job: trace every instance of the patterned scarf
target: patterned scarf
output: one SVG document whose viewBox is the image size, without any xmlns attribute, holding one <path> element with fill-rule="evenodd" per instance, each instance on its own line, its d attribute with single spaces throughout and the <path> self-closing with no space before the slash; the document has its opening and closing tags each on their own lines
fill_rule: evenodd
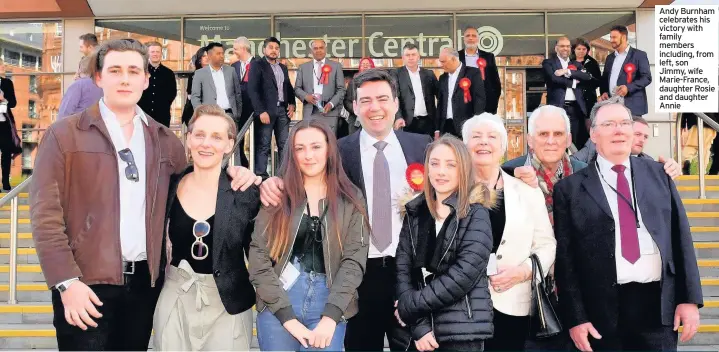
<svg viewBox="0 0 719 352">
<path fill-rule="evenodd" d="M 554 184 L 563 178 L 570 176 L 573 172 L 571 162 L 568 155 L 565 153 L 555 174 L 550 179 L 542 164 L 536 156 L 536 154 L 531 154 L 531 166 L 533 166 L 536 171 L 539 186 L 545 197 L 545 201 L 550 220 L 553 227 L 553 192 Z"/>
</svg>

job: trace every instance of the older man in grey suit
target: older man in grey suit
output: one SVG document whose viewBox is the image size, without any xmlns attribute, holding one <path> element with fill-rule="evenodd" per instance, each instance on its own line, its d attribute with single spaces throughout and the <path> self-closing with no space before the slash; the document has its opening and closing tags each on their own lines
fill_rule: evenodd
<svg viewBox="0 0 719 352">
<path fill-rule="evenodd" d="M 342 65 L 338 62 L 326 59 L 326 43 L 320 39 L 316 39 L 311 42 L 313 60 L 299 66 L 295 84 L 295 95 L 304 102 L 302 118 L 317 117 L 327 122 L 337 134 L 337 127 L 345 91 L 343 69 Z"/>
<path fill-rule="evenodd" d="M 207 45 L 207 52 L 210 64 L 194 73 L 191 96 L 191 102 L 195 108 L 203 104 L 217 104 L 227 112 L 238 123 L 242 110 L 242 98 L 241 87 L 239 79 L 234 68 L 224 64 L 224 48 L 222 44 L 214 42 Z M 238 129 L 242 127 L 238 125 Z"/>
</svg>

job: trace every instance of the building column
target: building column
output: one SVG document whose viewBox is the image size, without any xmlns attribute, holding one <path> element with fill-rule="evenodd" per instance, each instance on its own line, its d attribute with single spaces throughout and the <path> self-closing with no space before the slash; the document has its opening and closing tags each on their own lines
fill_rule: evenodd
<svg viewBox="0 0 719 352">
<path fill-rule="evenodd" d="M 83 19 L 70 19 L 64 20 L 64 27 L 62 53 L 62 72 L 66 73 L 63 78 L 63 89 L 66 90 L 73 81 L 82 55 L 79 51 L 79 37 L 84 34 L 89 33 L 95 33 L 94 18 L 85 18 Z"/>
</svg>

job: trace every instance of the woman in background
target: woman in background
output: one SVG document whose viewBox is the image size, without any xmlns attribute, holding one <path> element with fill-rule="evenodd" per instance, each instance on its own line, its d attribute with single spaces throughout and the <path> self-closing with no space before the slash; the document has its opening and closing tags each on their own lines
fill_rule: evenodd
<svg viewBox="0 0 719 352">
<path fill-rule="evenodd" d="M 182 118 L 182 122 L 186 125 L 188 125 L 190 119 L 193 115 L 194 109 L 190 100 L 194 72 L 191 72 L 188 77 L 186 93 L 187 93 L 187 99 L 183 111 Z M 201 47 L 192 58 L 191 63 L 192 65 L 191 70 L 196 71 L 202 68 L 207 66 L 209 62 L 207 55 L 207 51 L 205 47 Z"/>
<path fill-rule="evenodd" d="M 83 111 L 92 105 L 96 104 L 103 95 L 103 91 L 94 82 L 94 77 L 91 77 L 90 66 L 90 57 L 83 57 L 80 62 L 78 74 L 78 79 L 73 82 L 68 88 L 64 95 L 63 95 L 57 118 L 58 120 Z"/>
<path fill-rule="evenodd" d="M 347 121 L 349 126 L 348 133 L 351 134 L 355 132 L 361 128 L 360 122 L 357 118 L 356 114 L 354 113 L 353 102 L 356 95 L 356 88 L 354 83 L 354 79 L 350 79 L 345 95 L 343 103 L 345 109 L 349 114 Z M 358 73 L 375 67 L 374 61 L 370 57 L 365 57 L 360 60 L 359 65 L 359 71 Z"/>
</svg>

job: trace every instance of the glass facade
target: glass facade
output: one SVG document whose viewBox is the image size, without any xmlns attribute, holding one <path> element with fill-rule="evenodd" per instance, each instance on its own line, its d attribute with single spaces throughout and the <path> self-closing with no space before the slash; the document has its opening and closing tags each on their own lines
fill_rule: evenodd
<svg viewBox="0 0 719 352">
<path fill-rule="evenodd" d="M 469 11 L 414 14 L 393 13 L 379 14 L 274 15 L 203 17 L 97 19 L 95 31 L 100 41 L 130 37 L 144 42 L 157 41 L 163 45 L 163 63 L 178 74 L 178 97 L 173 105 L 173 123 L 178 124 L 186 99 L 186 80 L 191 58 L 199 47 L 213 41 L 223 42 L 226 48 L 226 63 L 233 63 L 236 59 L 232 47 L 235 37 L 246 36 L 252 44 L 251 51 L 256 56 L 262 56 L 262 41 L 271 34 L 281 41 L 281 58 L 290 70 L 290 79 L 294 82 L 297 67 L 311 58 L 309 42 L 317 37 L 327 41 L 328 57 L 341 62 L 345 68 L 345 77 L 350 78 L 356 71 L 361 57 L 371 57 L 377 67 L 391 68 L 402 66 L 401 49 L 408 42 L 419 46 L 422 57 L 421 65 L 441 74 L 436 60 L 442 47 L 451 46 L 461 50 L 464 46 L 462 36 L 464 28 L 471 26 L 478 28 L 480 35 L 480 48 L 495 54 L 503 89 L 498 114 L 506 119 L 510 136 L 508 158 L 525 152 L 524 131 L 528 114 L 545 101 L 544 81 L 540 69 L 542 60 L 554 53 L 554 43 L 559 36 L 584 37 L 592 46 L 590 54 L 602 64 L 613 50 L 608 39 L 611 25 L 626 25 L 629 29 L 629 43 L 636 44 L 635 11 L 539 12 L 473 12 Z M 43 134 L 36 129 L 45 129 L 56 117 L 63 90 L 61 75 L 73 72 L 63 72 L 63 21 L 6 21 L 0 24 L 0 56 L 6 63 L 6 77 L 14 81 L 19 104 L 14 110 L 18 127 L 25 128 L 21 138 L 25 141 L 23 162 L 16 162 L 13 171 L 20 171 L 25 160 L 32 160 L 36 144 Z M 70 40 L 67 45 L 77 46 L 77 41 Z"/>
</svg>

